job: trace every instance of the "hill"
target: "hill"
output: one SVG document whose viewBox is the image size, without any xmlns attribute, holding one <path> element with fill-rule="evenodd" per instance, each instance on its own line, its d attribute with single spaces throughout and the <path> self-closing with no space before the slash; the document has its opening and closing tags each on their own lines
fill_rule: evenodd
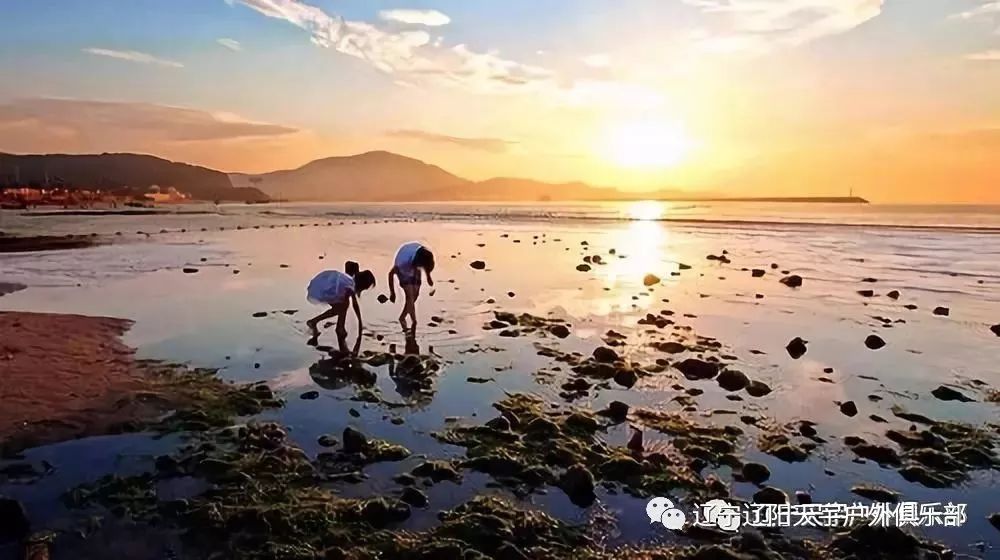
<svg viewBox="0 0 1000 560">
<path fill-rule="evenodd" d="M 265 194 L 255 188 L 235 188 L 227 174 L 207 168 L 166 160 L 155 156 L 125 153 L 114 153 L 77 155 L 65 154 L 19 155 L 0 153 L 0 185 L 26 184 L 32 186 L 56 186 L 72 189 L 100 189 L 107 190 L 128 188 L 137 192 L 145 192 L 152 186 L 173 187 L 200 200 L 249 201 L 258 202 L 269 200 Z"/>
<path fill-rule="evenodd" d="M 238 186 L 256 186 L 273 198 L 288 200 L 313 201 L 379 201 L 412 200 L 415 193 L 454 189 L 459 191 L 469 185 L 469 181 L 454 175 L 438 167 L 415 159 L 384 151 L 375 151 L 352 156 L 332 157 L 313 161 L 296 169 L 277 171 L 259 175 L 231 174 L 232 182 Z"/>
</svg>

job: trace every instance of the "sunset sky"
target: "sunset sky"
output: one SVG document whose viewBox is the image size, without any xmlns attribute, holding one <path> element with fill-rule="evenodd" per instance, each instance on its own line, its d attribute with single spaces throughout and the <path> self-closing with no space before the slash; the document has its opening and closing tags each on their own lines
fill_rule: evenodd
<svg viewBox="0 0 1000 560">
<path fill-rule="evenodd" d="M 20 153 L 126 151 L 148 153 L 229 171 L 259 172 L 294 167 L 316 158 L 383 149 L 422 159 L 471 179 L 513 175 L 551 181 L 574 181 L 639 190 L 664 188 L 709 191 L 726 195 L 845 195 L 849 190 L 878 202 L 1000 202 L 1000 0 L 327 0 L 0 0 L 0 151 Z"/>
</svg>

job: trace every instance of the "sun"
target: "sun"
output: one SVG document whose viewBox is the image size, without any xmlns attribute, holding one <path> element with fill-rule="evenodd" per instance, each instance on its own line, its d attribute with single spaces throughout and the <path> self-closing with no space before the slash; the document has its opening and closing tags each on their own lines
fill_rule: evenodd
<svg viewBox="0 0 1000 560">
<path fill-rule="evenodd" d="M 682 162 L 690 153 L 695 146 L 682 124 L 675 122 L 648 120 L 620 122 L 610 128 L 606 137 L 606 157 L 622 167 L 642 169 L 665 168 L 672 167 Z"/>
</svg>

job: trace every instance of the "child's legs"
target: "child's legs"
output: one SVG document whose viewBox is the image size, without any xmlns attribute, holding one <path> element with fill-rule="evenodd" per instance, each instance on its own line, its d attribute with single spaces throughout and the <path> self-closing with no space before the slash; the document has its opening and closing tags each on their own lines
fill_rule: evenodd
<svg viewBox="0 0 1000 560">
<path fill-rule="evenodd" d="M 337 323 L 336 332 L 339 337 L 346 337 L 347 332 L 346 329 L 346 320 L 348 305 L 347 301 L 332 308 L 337 315 Z"/>
<path fill-rule="evenodd" d="M 307 324 L 310 328 L 315 329 L 319 322 L 332 317 L 337 314 L 336 306 L 331 306 L 330 308 L 311 319 L 307 321 Z"/>
<path fill-rule="evenodd" d="M 415 305 L 419 296 L 420 288 L 420 284 L 411 284 L 403 287 L 405 297 L 404 314 L 409 314 L 415 326 L 416 323 Z"/>
</svg>

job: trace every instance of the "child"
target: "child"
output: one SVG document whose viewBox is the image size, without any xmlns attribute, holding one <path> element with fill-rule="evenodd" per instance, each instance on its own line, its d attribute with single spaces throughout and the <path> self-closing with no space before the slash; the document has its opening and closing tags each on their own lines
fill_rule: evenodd
<svg viewBox="0 0 1000 560">
<path fill-rule="evenodd" d="M 398 250 L 393 267 L 389 273 L 388 280 L 390 292 L 390 301 L 395 302 L 396 300 L 393 277 L 397 276 L 405 297 L 404 306 L 398 320 L 405 331 L 407 329 L 406 318 L 408 314 L 411 319 L 411 328 L 415 330 L 417 321 L 415 313 L 415 304 L 419 294 L 421 282 L 421 269 L 426 275 L 429 286 L 434 286 L 431 274 L 435 266 L 433 253 L 419 242 L 412 242 L 402 245 Z"/>
<path fill-rule="evenodd" d="M 363 328 L 362 318 L 357 297 L 365 290 L 375 286 L 376 281 L 374 275 L 370 270 L 360 271 L 357 263 L 348 261 L 345 266 L 347 273 L 334 270 L 325 270 L 312 279 L 307 288 L 307 298 L 311 303 L 331 305 L 329 309 L 306 322 L 313 336 L 311 340 L 315 341 L 319 334 L 317 326 L 319 322 L 337 315 L 337 323 L 336 332 L 339 338 L 346 337 L 346 330 L 345 325 L 348 302 L 350 302 L 358 321 L 359 336 Z"/>
</svg>

